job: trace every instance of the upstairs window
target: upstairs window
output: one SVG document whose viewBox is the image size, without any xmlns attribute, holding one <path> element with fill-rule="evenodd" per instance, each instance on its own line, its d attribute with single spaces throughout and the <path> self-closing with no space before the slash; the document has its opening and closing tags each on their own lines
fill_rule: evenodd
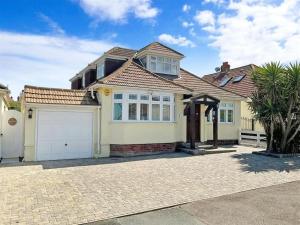
<svg viewBox="0 0 300 225">
<path fill-rule="evenodd" d="M 102 79 L 100 78 L 104 77 L 104 62 L 102 62 L 98 64 L 97 67 L 97 79 Z"/>
<path fill-rule="evenodd" d="M 178 75 L 179 71 L 179 61 L 176 59 L 171 58 L 167 57 L 159 56 L 150 56 L 150 66 L 149 68 L 151 72 L 166 74 Z"/>
</svg>

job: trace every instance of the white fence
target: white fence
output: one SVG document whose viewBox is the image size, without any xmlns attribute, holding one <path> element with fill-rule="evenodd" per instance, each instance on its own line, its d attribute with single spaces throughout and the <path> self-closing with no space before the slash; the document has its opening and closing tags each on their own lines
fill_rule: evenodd
<svg viewBox="0 0 300 225">
<path fill-rule="evenodd" d="M 251 145 L 257 147 L 265 147 L 267 143 L 266 142 L 266 134 L 263 132 L 258 131 L 244 130 L 240 130 L 239 133 L 239 144 L 243 145 Z"/>
</svg>

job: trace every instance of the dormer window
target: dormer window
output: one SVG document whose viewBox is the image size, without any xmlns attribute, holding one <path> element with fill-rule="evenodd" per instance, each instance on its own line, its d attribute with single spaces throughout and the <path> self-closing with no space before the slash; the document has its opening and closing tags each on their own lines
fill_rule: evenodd
<svg viewBox="0 0 300 225">
<path fill-rule="evenodd" d="M 150 58 L 150 65 L 148 69 L 152 72 L 156 73 L 169 74 L 174 75 L 178 75 L 179 73 L 179 60 L 173 58 L 161 56 L 154 56 L 152 55 L 148 58 Z"/>
<path fill-rule="evenodd" d="M 97 64 L 97 79 L 102 79 L 100 78 L 104 77 L 104 62 L 101 62 Z"/>
</svg>

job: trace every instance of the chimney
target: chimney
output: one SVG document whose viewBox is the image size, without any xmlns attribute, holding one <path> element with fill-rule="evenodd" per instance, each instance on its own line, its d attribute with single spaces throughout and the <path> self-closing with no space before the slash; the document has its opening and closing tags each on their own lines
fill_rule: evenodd
<svg viewBox="0 0 300 225">
<path fill-rule="evenodd" d="M 230 66 L 228 62 L 223 62 L 222 66 L 221 67 L 221 72 L 225 73 L 229 72 L 230 68 Z"/>
</svg>

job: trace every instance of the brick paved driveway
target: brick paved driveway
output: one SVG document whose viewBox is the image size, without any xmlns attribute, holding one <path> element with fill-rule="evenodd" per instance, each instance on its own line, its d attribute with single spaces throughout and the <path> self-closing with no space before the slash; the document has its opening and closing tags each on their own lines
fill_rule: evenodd
<svg viewBox="0 0 300 225">
<path fill-rule="evenodd" d="M 159 208 L 202 199 L 209 198 L 296 180 L 300 180 L 300 158 L 295 159 L 278 159 L 249 154 L 252 149 L 248 147 L 238 147 L 236 153 L 199 156 L 188 156 L 184 154 L 171 154 L 152 157 L 141 157 L 129 159 L 72 160 L 15 165 L 0 165 L 0 224 L 77 224 L 115 217 Z"/>
</svg>

